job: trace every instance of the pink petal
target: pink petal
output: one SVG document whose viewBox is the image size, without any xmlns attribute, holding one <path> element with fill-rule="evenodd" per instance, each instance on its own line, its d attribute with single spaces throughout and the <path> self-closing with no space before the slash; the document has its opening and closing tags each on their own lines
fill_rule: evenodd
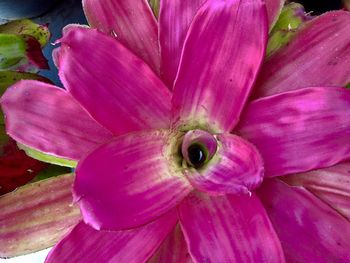
<svg viewBox="0 0 350 263">
<path fill-rule="evenodd" d="M 277 21 L 285 2 L 285 0 L 265 0 L 265 1 L 267 12 L 268 23 L 271 31 L 271 30 Z"/>
<path fill-rule="evenodd" d="M 64 36 L 61 40 L 62 45 L 59 51 L 60 77 L 65 86 L 71 93 L 90 113 L 93 117 L 110 130 L 117 134 L 138 130 L 153 128 L 165 128 L 169 127 L 171 100 L 171 93 L 147 65 L 119 43 L 112 38 L 92 29 L 71 26 L 64 31 Z"/>
<path fill-rule="evenodd" d="M 288 45 L 270 57 L 264 64 L 259 78 L 253 94 L 255 98 L 271 95 L 287 91 L 294 90 L 310 86 L 344 86 L 350 82 L 350 13 L 343 11 L 336 11 L 324 14 L 306 23 L 300 31 Z"/>
<path fill-rule="evenodd" d="M 69 159 L 78 160 L 93 149 L 112 138 L 112 134 L 95 121 L 72 97 L 67 91 L 49 84 L 32 80 L 19 81 L 6 91 L 6 92 L 1 98 L 1 105 L 6 117 L 6 128 L 9 135 L 19 142 L 28 146 L 49 154 Z"/>
<path fill-rule="evenodd" d="M 185 38 L 190 25 L 199 8 L 204 4 L 206 0 L 179 1 L 169 0 L 162 0 L 160 4 L 159 29 L 159 38 L 161 50 L 161 72 L 164 82 L 170 87 L 172 87 L 177 72 L 181 54 Z M 266 3 L 267 13 L 270 27 L 271 29 L 276 22 L 284 3 L 284 0 L 267 0 Z"/>
<path fill-rule="evenodd" d="M 170 212 L 153 222 L 144 226 L 130 230 L 120 231 L 98 231 L 81 222 L 59 243 L 55 246 L 46 259 L 45 263 L 64 262 L 116 262 L 120 263 L 141 262 L 145 262 L 156 250 L 162 242 L 175 226 L 177 219 L 175 212 Z"/>
<path fill-rule="evenodd" d="M 276 234 L 261 203 L 255 195 L 227 196 L 210 197 L 204 194 L 198 192 L 194 192 L 182 202 L 178 209 L 180 222 L 191 255 L 195 262 L 238 262 L 242 263 L 259 262 L 273 262 L 280 263 L 285 262 L 280 243 Z"/>
<path fill-rule="evenodd" d="M 128 48 L 136 55 L 146 62 L 155 72 L 159 72 L 160 57 L 158 43 L 158 35 L 157 22 L 149 5 L 147 0 L 83 0 L 83 8 L 88 21 L 91 26 L 98 29 L 108 35 L 114 36 L 124 45 Z M 108 51 L 113 54 L 112 50 Z"/>
<path fill-rule="evenodd" d="M 206 0 L 193 0 L 189 1 L 173 0 L 162 0 L 160 3 L 159 28 L 159 36 L 161 55 L 161 72 L 164 82 L 170 87 L 172 87 L 177 72 L 181 54 L 185 38 L 189 27 L 197 11 Z"/>
<path fill-rule="evenodd" d="M 305 173 L 297 174 L 289 176 L 282 179 L 289 184 L 298 186 L 302 186 L 308 190 L 335 209 L 344 216 L 350 221 L 350 162 L 346 162 L 330 167 Z"/>
<path fill-rule="evenodd" d="M 189 183 L 181 172 L 181 168 L 176 162 L 177 147 L 169 132 L 161 131 L 149 131 L 151 132 L 135 133 L 118 137 L 113 141 L 99 148 L 78 164 L 76 172 L 76 179 L 73 191 L 76 199 L 79 203 L 85 222 L 96 229 L 105 229 L 118 230 L 138 226 L 155 219 L 172 208 L 188 194 L 192 189 Z"/>
<path fill-rule="evenodd" d="M 176 225 L 175 229 L 168 236 L 162 244 L 157 251 L 147 263 L 192 263 L 191 257 L 188 252 L 187 245 L 181 230 L 180 225 Z"/>
<path fill-rule="evenodd" d="M 238 133 L 256 146 L 264 159 L 266 176 L 280 176 L 330 166 L 350 158 L 350 120 L 349 116 L 350 102 L 350 91 L 343 88 L 316 87 L 296 90 L 264 98 L 254 101 L 248 105 L 238 128 Z"/>
<path fill-rule="evenodd" d="M 237 136 L 229 134 L 217 135 L 218 149 L 214 157 L 205 166 L 198 169 L 190 168 L 186 174 L 187 177 L 193 186 L 199 190 L 214 194 L 227 193 L 247 193 L 259 185 L 262 181 L 264 173 L 263 161 L 260 155 L 254 146 L 248 142 Z"/>
<path fill-rule="evenodd" d="M 294 262 L 298 263 L 311 262 L 350 262 L 350 245 L 349 241 L 350 233 L 350 222 L 336 212 L 331 208 L 302 187 L 290 187 L 276 179 L 267 180 L 260 189 L 259 194 L 280 239 L 285 255 L 287 262 Z"/>
<path fill-rule="evenodd" d="M 208 0 L 200 9 L 194 19 L 187 35 L 177 77 L 174 88 L 173 106 L 174 122 L 181 126 L 209 127 L 216 132 L 230 131 L 235 125 L 254 81 L 261 62 L 264 57 L 267 33 L 266 10 L 263 2 L 259 0 L 245 2 L 234 0 L 220 1 Z"/>
</svg>

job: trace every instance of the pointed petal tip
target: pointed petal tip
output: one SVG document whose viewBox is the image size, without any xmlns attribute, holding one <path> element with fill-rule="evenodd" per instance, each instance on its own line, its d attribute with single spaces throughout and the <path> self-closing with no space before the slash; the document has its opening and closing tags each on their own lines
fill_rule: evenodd
<svg viewBox="0 0 350 263">
<path fill-rule="evenodd" d="M 21 80 L 10 87 L 1 98 L 2 102 L 1 105 L 4 113 L 7 133 L 18 142 L 42 152 L 55 156 L 74 160 L 78 160 L 93 148 L 106 141 L 112 139 L 112 134 L 97 123 L 71 96 L 67 91 L 54 85 L 34 80 Z"/>
<path fill-rule="evenodd" d="M 171 101 L 171 93 L 150 67 L 128 49 L 115 39 L 100 32 L 96 29 L 89 29 L 72 26 L 64 37 L 63 44 L 55 55 L 58 59 L 60 78 L 65 87 L 76 100 L 89 112 L 91 116 L 115 134 L 118 135 L 139 130 L 165 128 L 169 128 Z"/>
</svg>

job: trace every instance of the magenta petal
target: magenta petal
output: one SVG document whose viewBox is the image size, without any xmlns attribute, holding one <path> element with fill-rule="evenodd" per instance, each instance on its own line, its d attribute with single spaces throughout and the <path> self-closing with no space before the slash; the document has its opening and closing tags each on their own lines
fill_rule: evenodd
<svg viewBox="0 0 350 263">
<path fill-rule="evenodd" d="M 281 263 L 285 262 L 281 245 L 275 232 L 269 220 L 264 208 L 255 194 L 251 195 L 210 197 L 204 194 L 198 192 L 194 192 L 184 200 L 178 208 L 180 223 L 183 230 L 190 253 L 195 262 L 236 262 L 245 263 L 258 262 Z"/>
<path fill-rule="evenodd" d="M 115 37 L 135 54 L 145 61 L 155 72 L 159 72 L 160 55 L 159 55 L 157 22 L 147 1 L 148 0 L 83 0 L 83 8 L 88 21 L 91 26 L 97 28 L 101 31 L 107 34 Z M 113 55 L 113 50 L 108 51 Z"/>
<path fill-rule="evenodd" d="M 267 35 L 267 26 L 265 5 L 261 0 L 247 1 L 228 0 L 223 1 L 208 0 L 200 9 L 193 20 L 186 39 L 178 73 L 174 88 L 173 105 L 174 122 L 178 125 L 185 125 L 204 127 L 209 127 L 216 132 L 230 131 L 236 124 L 256 76 L 261 62 L 265 54 L 265 47 Z"/>
<path fill-rule="evenodd" d="M 238 128 L 238 133 L 256 146 L 264 159 L 266 176 L 280 176 L 330 166 L 350 158 L 350 120 L 349 116 L 350 102 L 350 91 L 344 88 L 315 87 L 302 89 L 271 96 L 254 101 L 248 105 Z"/>
<path fill-rule="evenodd" d="M 305 24 L 305 25 L 287 46 L 273 55 L 264 63 L 256 86 L 253 94 L 255 98 L 267 96 L 287 91 L 294 90 L 310 86 L 346 86 L 350 81 L 350 33 L 350 13 L 343 11 L 337 11 L 333 12 L 329 12 L 314 19 Z"/>
<path fill-rule="evenodd" d="M 294 262 L 298 263 L 311 262 L 350 262 L 350 245 L 349 241 L 350 233 L 350 222 L 343 217 L 330 207 L 324 203 L 302 187 L 291 187 L 276 179 L 265 181 L 259 192 L 261 199 L 264 204 L 269 216 L 280 239 L 285 255 L 287 262 Z"/>
<path fill-rule="evenodd" d="M 350 162 L 345 162 L 340 164 L 330 167 L 318 170 L 288 176 L 282 179 L 289 184 L 298 186 L 302 186 L 308 190 L 335 209 L 344 216 L 350 221 Z"/>
<path fill-rule="evenodd" d="M 70 26 L 65 32 L 59 52 L 60 76 L 66 88 L 70 91 L 74 98 L 84 106 L 96 120 L 112 131 L 117 134 L 138 130 L 153 128 L 165 128 L 169 127 L 171 100 L 171 94 L 167 87 L 162 83 L 150 68 L 114 39 L 92 29 Z"/>
<path fill-rule="evenodd" d="M 118 137 L 113 141 L 99 148 L 78 164 L 76 172 L 76 179 L 73 189 L 75 200 L 79 201 L 84 221 L 96 229 L 105 229 L 116 230 L 135 227 L 153 220 L 171 209 L 187 195 L 192 189 L 189 183 L 175 164 L 175 158 L 171 153 L 173 147 L 170 134 L 164 131 L 150 131 L 152 132 L 136 133 Z"/>
<path fill-rule="evenodd" d="M 164 241 L 157 251 L 147 263 L 192 263 L 191 257 L 188 252 L 187 245 L 184 238 L 180 225 L 176 225 L 175 229 L 168 236 Z"/>
<path fill-rule="evenodd" d="M 161 55 L 161 72 L 164 82 L 170 87 L 172 87 L 176 75 L 185 38 L 191 22 L 200 7 L 206 0 L 193 0 L 189 1 L 175 0 L 162 0 L 160 3 L 159 28 L 159 36 Z"/>
<path fill-rule="evenodd" d="M 54 248 L 47 257 L 45 263 L 78 262 L 116 262 L 121 263 L 140 262 L 144 262 L 154 253 L 161 243 L 171 231 L 177 222 L 177 218 L 175 212 L 171 212 L 166 214 L 157 220 L 151 223 L 141 227 L 129 230 L 121 231 L 98 231 L 81 222 L 62 240 Z"/>
<path fill-rule="evenodd" d="M 67 91 L 49 84 L 32 80 L 19 81 L 6 91 L 6 92 L 1 98 L 1 105 L 6 117 L 6 128 L 9 135 L 19 142 L 32 148 L 60 157 L 77 160 L 101 144 L 108 141 L 112 138 L 112 134 L 95 121 L 72 97 Z"/>
<path fill-rule="evenodd" d="M 267 11 L 268 22 L 270 29 L 271 30 L 276 22 L 277 22 L 278 18 L 283 7 L 285 2 L 285 0 L 265 0 L 266 7 Z"/>
<path fill-rule="evenodd" d="M 262 181 L 264 173 L 263 161 L 259 153 L 253 145 L 239 137 L 231 134 L 217 135 L 218 148 L 217 152 L 211 161 L 208 162 L 205 167 L 198 169 L 189 169 L 186 175 L 193 186 L 199 190 L 213 194 L 228 193 L 247 193 L 259 185 Z"/>
</svg>

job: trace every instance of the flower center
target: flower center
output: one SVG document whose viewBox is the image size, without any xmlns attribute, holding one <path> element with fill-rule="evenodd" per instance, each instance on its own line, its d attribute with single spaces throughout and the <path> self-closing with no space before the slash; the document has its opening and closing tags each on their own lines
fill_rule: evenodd
<svg viewBox="0 0 350 263">
<path fill-rule="evenodd" d="M 201 130 L 193 130 L 187 132 L 183 138 L 182 147 L 181 145 L 181 150 L 183 157 L 186 166 L 191 167 L 198 169 L 202 167 L 211 160 L 211 159 L 216 152 L 217 148 L 217 142 L 215 137 L 211 134 L 205 131 Z"/>
<path fill-rule="evenodd" d="M 205 162 L 207 158 L 207 149 L 204 148 L 204 146 L 196 143 L 193 144 L 188 147 L 188 151 L 189 165 L 190 165 L 196 168 L 200 168 Z"/>
</svg>

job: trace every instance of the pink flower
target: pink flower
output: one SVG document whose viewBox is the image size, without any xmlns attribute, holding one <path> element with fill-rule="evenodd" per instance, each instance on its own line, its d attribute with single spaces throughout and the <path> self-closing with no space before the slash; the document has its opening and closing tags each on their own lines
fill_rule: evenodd
<svg viewBox="0 0 350 263">
<path fill-rule="evenodd" d="M 275 177 L 321 169 L 339 177 L 349 172 L 350 163 L 337 164 L 350 159 L 350 92 L 342 87 L 350 81 L 350 14 L 342 11 L 325 14 L 307 23 L 287 46 L 264 61 L 268 27 L 273 22 L 281 1 L 267 1 L 268 19 L 264 2 L 260 0 L 161 1 L 159 23 L 159 55 L 157 24 L 146 1 L 127 0 L 84 0 L 84 8 L 91 25 L 99 30 L 75 26 L 66 27 L 60 46 L 54 55 L 65 90 L 38 81 L 22 81 L 13 86 L 0 100 L 6 115 L 8 133 L 19 142 L 50 154 L 79 161 L 73 190 L 75 201 L 79 203 L 84 221 L 78 224 L 50 253 L 47 262 L 152 262 L 323 262 L 346 262 L 350 260 L 350 226 L 346 212 L 346 192 L 333 199 L 319 198 L 305 188 L 290 186 Z M 253 100 L 247 100 L 254 83 Z M 341 182 L 330 180 L 331 184 L 341 187 Z M 326 170 L 331 166 L 338 167 L 332 171 Z"/>
</svg>

